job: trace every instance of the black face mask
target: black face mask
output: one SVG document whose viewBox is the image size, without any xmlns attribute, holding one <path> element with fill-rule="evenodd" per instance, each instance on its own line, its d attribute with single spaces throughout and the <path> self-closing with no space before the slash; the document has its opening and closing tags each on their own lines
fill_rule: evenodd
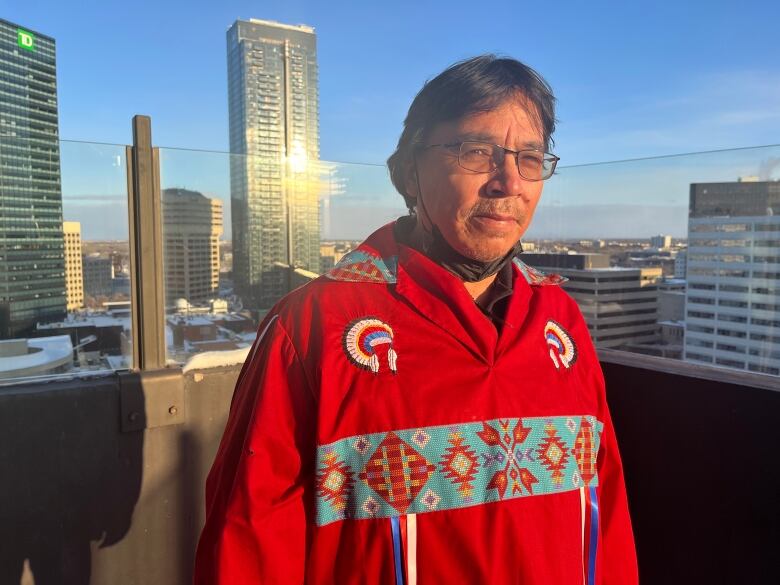
<svg viewBox="0 0 780 585">
<path fill-rule="evenodd" d="M 522 252 L 522 244 L 518 241 L 508 252 L 505 256 L 489 261 L 479 261 L 462 255 L 449 245 L 437 227 L 433 227 L 432 234 L 426 233 L 422 242 L 413 241 L 412 231 L 416 222 L 414 217 L 409 216 L 400 218 L 397 223 L 397 234 L 404 243 L 408 243 L 423 253 L 432 260 L 465 282 L 477 282 L 497 273 L 518 254 Z"/>
<path fill-rule="evenodd" d="M 464 256 L 451 247 L 444 238 L 438 228 L 434 226 L 433 231 L 433 237 L 428 248 L 423 250 L 427 256 L 465 282 L 477 282 L 497 273 L 518 254 L 522 251 L 522 244 L 518 241 L 505 256 L 491 261 L 480 261 Z"/>
</svg>

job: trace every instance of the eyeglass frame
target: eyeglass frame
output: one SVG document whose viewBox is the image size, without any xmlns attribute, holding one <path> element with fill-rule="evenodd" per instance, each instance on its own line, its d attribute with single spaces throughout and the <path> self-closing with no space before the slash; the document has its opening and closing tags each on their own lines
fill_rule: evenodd
<svg viewBox="0 0 780 585">
<path fill-rule="evenodd" d="M 476 171 L 463 166 L 460 160 L 462 146 L 467 143 L 482 144 L 492 146 L 503 150 L 505 155 L 508 153 L 513 155 L 516 167 L 521 177 L 526 180 L 533 182 L 544 181 L 552 177 L 559 161 L 560 157 L 541 149 L 531 148 L 516 150 L 510 149 L 504 146 L 479 140 L 464 140 L 459 142 L 444 144 L 446 143 L 427 145 L 418 145 L 418 149 L 425 150 L 436 147 L 451 148 L 458 147 L 457 157 L 459 166 L 465 170 L 479 174 L 492 174 L 499 170 L 500 166 L 497 164 L 495 169 L 487 171 Z M 547 177 L 539 179 L 531 178 L 526 177 L 520 169 L 519 160 L 519 155 L 524 152 L 532 152 L 541 153 L 552 157 L 552 165 L 550 173 Z"/>
</svg>

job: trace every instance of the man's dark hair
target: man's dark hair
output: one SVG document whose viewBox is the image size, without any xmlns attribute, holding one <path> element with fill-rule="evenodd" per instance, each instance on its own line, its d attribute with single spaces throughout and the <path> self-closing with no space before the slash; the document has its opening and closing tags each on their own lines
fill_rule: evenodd
<svg viewBox="0 0 780 585">
<path fill-rule="evenodd" d="M 406 193 L 406 177 L 412 166 L 414 152 L 423 142 L 434 127 L 441 123 L 459 119 L 468 115 L 493 110 L 507 100 L 523 95 L 527 103 L 530 117 L 538 123 L 544 138 L 545 147 L 549 149 L 555 127 L 555 98 L 549 85 L 536 71 L 514 59 L 487 54 L 475 57 L 456 63 L 425 84 L 410 106 L 396 150 L 387 160 L 392 183 L 404 198 L 408 208 L 412 210 L 417 200 Z"/>
</svg>

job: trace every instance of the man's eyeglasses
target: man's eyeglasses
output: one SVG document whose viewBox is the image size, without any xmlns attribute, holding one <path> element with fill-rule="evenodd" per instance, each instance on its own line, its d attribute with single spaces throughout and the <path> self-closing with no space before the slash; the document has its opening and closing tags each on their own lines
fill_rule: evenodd
<svg viewBox="0 0 780 585">
<path fill-rule="evenodd" d="M 420 147 L 424 149 L 437 147 L 446 148 L 458 153 L 458 165 L 467 170 L 478 173 L 494 173 L 503 163 L 507 153 L 513 155 L 520 175 L 525 179 L 531 181 L 541 181 L 550 178 L 554 173 L 559 157 L 544 151 L 533 149 L 513 150 L 499 145 L 474 141 L 466 141 L 452 144 L 435 144 Z"/>
</svg>

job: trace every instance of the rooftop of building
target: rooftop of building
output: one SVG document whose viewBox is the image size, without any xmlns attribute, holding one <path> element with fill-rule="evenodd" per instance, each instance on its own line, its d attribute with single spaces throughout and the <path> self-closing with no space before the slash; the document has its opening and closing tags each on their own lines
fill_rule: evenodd
<svg viewBox="0 0 780 585">
<path fill-rule="evenodd" d="M 0 25 L 5 25 L 14 28 L 20 29 L 26 32 L 33 33 L 37 37 L 44 38 L 53 43 L 56 42 L 54 38 L 29 27 L 25 26 L 0 18 Z"/>
<path fill-rule="evenodd" d="M 166 317 L 167 322 L 171 325 L 178 326 L 183 325 L 196 327 L 197 326 L 210 326 L 214 325 L 214 321 L 202 315 L 185 315 L 177 314 Z"/>
<path fill-rule="evenodd" d="M 242 22 L 247 22 L 280 29 L 285 30 L 289 30 L 314 34 L 316 29 L 312 26 L 303 24 L 293 25 L 278 22 L 278 21 L 251 18 Z"/>
<path fill-rule="evenodd" d="M 46 337 L 26 339 L 16 339 L 0 340 L 0 379 L 6 379 L 47 374 L 58 368 L 71 366 L 72 362 L 73 346 L 69 335 L 58 335 Z"/>
<path fill-rule="evenodd" d="M 93 327 L 97 328 L 112 327 L 121 327 L 127 330 L 130 328 L 130 316 L 119 316 L 106 313 L 87 314 L 75 313 L 71 313 L 65 321 L 60 321 L 48 323 L 39 323 L 36 329 L 44 331 L 85 327 Z"/>
<path fill-rule="evenodd" d="M 183 199 L 190 199 L 199 201 L 203 199 L 209 199 L 199 191 L 190 190 L 185 188 L 167 188 L 162 190 L 162 196 L 163 200 L 168 197 L 177 197 Z"/>
</svg>

